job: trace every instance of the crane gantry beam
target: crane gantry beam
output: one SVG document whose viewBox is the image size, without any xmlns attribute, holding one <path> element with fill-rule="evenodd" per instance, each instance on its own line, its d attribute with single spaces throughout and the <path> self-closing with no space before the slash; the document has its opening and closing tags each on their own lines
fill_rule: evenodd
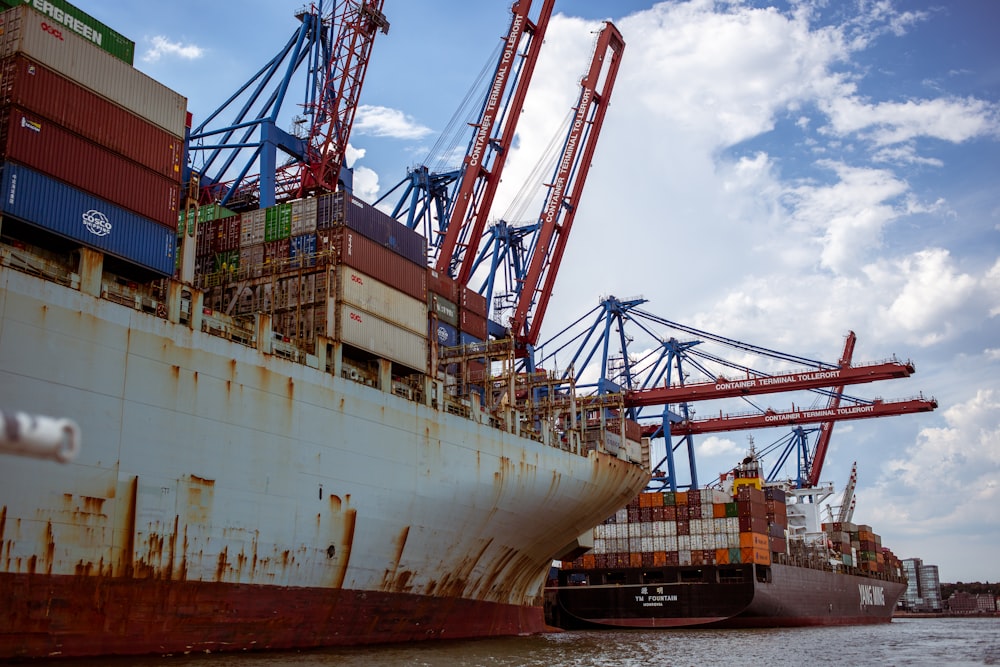
<svg viewBox="0 0 1000 667">
<path fill-rule="evenodd" d="M 890 361 L 865 365 L 773 375 L 766 375 L 736 380 L 720 378 L 715 382 L 710 382 L 635 390 L 627 392 L 625 400 L 626 407 L 641 407 L 702 400 L 718 399 L 829 387 L 833 385 L 842 386 L 909 377 L 916 371 L 913 362 Z"/>
<path fill-rule="evenodd" d="M 894 401 L 875 400 L 870 404 L 863 404 L 833 409 L 825 408 L 806 410 L 793 409 L 788 411 L 780 412 L 769 410 L 759 414 L 747 415 L 721 415 L 716 417 L 672 423 L 670 427 L 671 436 L 677 436 L 793 425 L 800 424 L 882 417 L 933 411 L 938 405 L 936 399 L 919 398 Z"/>
</svg>

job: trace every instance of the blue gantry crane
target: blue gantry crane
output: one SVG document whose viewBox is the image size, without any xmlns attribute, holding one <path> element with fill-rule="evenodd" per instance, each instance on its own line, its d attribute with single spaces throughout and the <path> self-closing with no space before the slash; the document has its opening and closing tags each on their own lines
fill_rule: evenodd
<svg viewBox="0 0 1000 667">
<path fill-rule="evenodd" d="M 699 487 L 693 435 L 775 426 L 794 426 L 792 435 L 766 451 L 781 451 L 771 476 L 776 476 L 792 451 L 798 452 L 798 480 L 800 487 L 812 486 L 819 475 L 829 438 L 810 448 L 807 436 L 816 431 L 829 433 L 828 425 L 839 420 L 896 415 L 935 410 L 937 401 L 920 397 L 899 401 L 851 397 L 843 393 L 844 386 L 909 377 L 915 370 L 912 363 L 891 359 L 878 363 L 851 364 L 855 338 L 852 331 L 839 363 L 828 363 L 739 341 L 667 320 L 640 308 L 646 300 L 606 297 L 600 304 L 539 347 L 538 364 L 551 367 L 557 364 L 581 377 L 576 387 L 599 393 L 624 391 L 628 418 L 642 423 L 645 437 L 664 440 L 663 456 L 650 462 L 655 471 L 650 488 L 695 488 Z M 754 404 L 754 396 L 791 391 L 807 391 L 826 400 L 826 405 L 817 408 L 777 411 Z M 694 401 L 738 399 L 754 409 L 750 414 L 722 414 L 696 419 Z M 680 483 L 674 453 L 687 452 L 688 483 Z M 629 349 L 638 340 L 644 349 L 636 354 Z M 802 424 L 823 424 L 819 429 L 803 429 Z M 746 365 L 752 357 L 764 370 Z M 691 338 L 682 341 L 677 334 Z M 843 399 L 851 405 L 840 406 Z"/>
<path fill-rule="evenodd" d="M 374 39 L 378 32 L 387 32 L 389 24 L 381 10 L 385 0 L 320 0 L 297 11 L 298 27 L 280 51 L 212 113 L 190 131 L 189 141 L 190 167 L 199 178 L 199 199 L 202 204 L 216 203 L 234 210 L 265 208 L 276 203 L 338 188 L 344 157 Z M 292 132 L 280 127 L 284 122 L 292 126 Z"/>
</svg>

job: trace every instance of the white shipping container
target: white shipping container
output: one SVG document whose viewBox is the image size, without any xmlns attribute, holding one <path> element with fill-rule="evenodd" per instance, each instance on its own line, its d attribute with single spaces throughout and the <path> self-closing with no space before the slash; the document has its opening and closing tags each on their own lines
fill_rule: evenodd
<svg viewBox="0 0 1000 667">
<path fill-rule="evenodd" d="M 397 326 L 418 334 L 426 339 L 428 324 L 427 306 L 424 301 L 416 299 L 346 265 L 338 265 L 337 270 L 337 297 L 342 303 L 351 305 L 374 315 Z"/>
<path fill-rule="evenodd" d="M 690 535 L 688 540 L 689 548 L 693 550 L 703 550 L 706 548 L 704 542 L 704 536 L 700 535 Z"/>
<path fill-rule="evenodd" d="M 615 519 L 617 523 L 624 523 L 628 521 L 628 513 L 626 507 L 617 511 L 615 515 Z"/>
<path fill-rule="evenodd" d="M 69 30 L 55 31 L 50 30 L 48 17 L 24 4 L 5 13 L 0 26 L 0 55 L 6 57 L 20 52 L 152 123 L 179 138 L 184 138 L 187 112 L 187 99 L 148 76 Z"/>
<path fill-rule="evenodd" d="M 669 536 L 677 534 L 676 522 L 669 521 L 664 523 L 665 535 Z"/>
<path fill-rule="evenodd" d="M 652 524 L 654 537 L 661 537 L 665 535 L 665 522 L 661 521 L 657 521 Z"/>
<path fill-rule="evenodd" d="M 678 547 L 677 539 L 676 535 L 669 535 L 664 538 L 665 551 L 676 551 Z"/>
<path fill-rule="evenodd" d="M 318 199 L 315 197 L 305 199 L 297 200 L 291 202 L 291 236 L 297 236 L 311 233 L 316 231 L 316 226 L 318 203 Z"/>
<path fill-rule="evenodd" d="M 337 329 L 338 336 L 341 341 L 426 373 L 428 348 L 426 337 L 407 330 L 365 311 L 345 303 L 338 308 Z"/>
<path fill-rule="evenodd" d="M 240 241 L 241 247 L 249 247 L 264 243 L 265 237 L 265 218 L 266 214 L 265 210 L 257 210 L 241 214 L 241 236 Z"/>
<path fill-rule="evenodd" d="M 608 533 L 608 524 L 598 524 L 594 529 L 594 536 L 595 540 L 600 539 L 607 537 Z"/>
<path fill-rule="evenodd" d="M 642 553 L 649 553 L 654 551 L 652 538 L 648 537 L 641 537 L 639 543 L 640 549 L 638 550 Z"/>
<path fill-rule="evenodd" d="M 678 549 L 682 549 L 691 550 L 691 535 L 678 535 L 677 538 Z"/>
</svg>

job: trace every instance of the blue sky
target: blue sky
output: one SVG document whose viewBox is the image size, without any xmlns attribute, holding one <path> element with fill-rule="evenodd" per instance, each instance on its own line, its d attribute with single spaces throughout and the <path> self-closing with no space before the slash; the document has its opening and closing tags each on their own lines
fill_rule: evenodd
<svg viewBox="0 0 1000 667">
<path fill-rule="evenodd" d="M 673 321 L 784 352 L 835 363 L 849 329 L 859 335 L 854 360 L 912 359 L 918 372 L 910 379 L 848 389 L 853 396 L 903 398 L 923 392 L 941 404 L 932 414 L 839 423 L 823 475 L 841 489 L 855 460 L 860 467 L 855 522 L 871 524 L 895 554 L 939 565 L 941 581 L 1000 580 L 1000 188 L 1000 53 L 993 40 L 1000 6 L 990 1 L 936 2 L 921 0 L 758 2 L 696 0 L 662 2 L 558 1 L 499 197 L 513 198 L 574 101 L 601 19 L 613 19 L 627 43 L 610 109 L 545 322 L 550 334 L 592 309 L 603 295 L 647 298 L 646 310 Z M 351 143 L 357 191 L 371 201 L 404 177 L 407 168 L 420 164 L 491 57 L 510 19 L 508 1 L 385 0 L 390 32 L 377 38 Z M 188 97 L 196 123 L 278 50 L 295 28 L 294 5 L 244 1 L 237 12 L 222 2 L 134 3 L 80 0 L 80 6 L 137 42 L 135 66 Z M 748 446 L 746 432 L 698 438 L 698 469 L 703 480 L 729 468 Z M 773 429 L 752 434 L 757 445 L 768 444 L 788 431 Z M 782 409 L 796 399 L 776 394 L 758 403 Z M 629 352 L 638 354 L 656 343 L 636 337 Z"/>
</svg>

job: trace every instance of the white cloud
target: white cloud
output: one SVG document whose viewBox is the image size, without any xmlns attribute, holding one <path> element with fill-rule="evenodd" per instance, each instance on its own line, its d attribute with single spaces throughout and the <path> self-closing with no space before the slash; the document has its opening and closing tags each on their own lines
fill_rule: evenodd
<svg viewBox="0 0 1000 667">
<path fill-rule="evenodd" d="M 840 97 L 825 100 L 822 105 L 831 122 L 830 129 L 839 136 L 857 133 L 862 133 L 877 146 L 885 146 L 905 142 L 917 137 L 928 137 L 956 143 L 980 136 L 997 136 L 1000 131 L 1000 125 L 997 105 L 974 98 L 942 98 L 896 102 L 865 103 L 854 97 Z"/>
<path fill-rule="evenodd" d="M 174 56 L 187 60 L 196 60 L 202 57 L 205 52 L 203 48 L 193 44 L 186 44 L 171 41 L 166 37 L 157 35 L 151 38 L 151 47 L 142 55 L 142 60 L 150 63 L 159 61 L 161 57 Z"/>
<path fill-rule="evenodd" d="M 390 137 L 398 139 L 420 139 L 430 134 L 432 130 L 415 122 L 412 118 L 398 110 L 380 106 L 366 105 L 359 105 L 355 118 L 352 130 L 355 136 L 366 135 L 381 137 Z"/>
</svg>

